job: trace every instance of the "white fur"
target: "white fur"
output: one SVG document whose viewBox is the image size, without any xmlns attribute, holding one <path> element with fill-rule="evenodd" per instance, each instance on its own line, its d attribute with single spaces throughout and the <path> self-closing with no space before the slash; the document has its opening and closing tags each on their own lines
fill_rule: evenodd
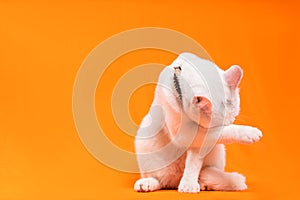
<svg viewBox="0 0 300 200">
<path fill-rule="evenodd" d="M 262 136 L 261 131 L 253 127 L 232 124 L 236 116 L 239 112 L 239 107 L 240 103 L 238 85 L 242 77 L 242 72 L 241 68 L 237 66 L 233 66 L 228 70 L 224 71 L 219 68 L 212 62 L 199 58 L 193 54 L 185 53 L 179 56 L 171 65 L 167 67 L 161 72 L 155 93 L 155 97 L 149 112 L 143 119 L 137 134 L 135 142 L 135 147 L 137 159 L 141 174 L 141 179 L 137 180 L 134 186 L 134 191 L 145 192 L 153 191 L 165 188 L 178 188 L 178 192 L 195 193 L 205 189 L 210 190 L 243 190 L 247 188 L 245 181 L 245 177 L 237 173 L 232 173 L 224 172 L 225 162 L 225 151 L 224 144 L 237 143 L 246 144 L 250 144 L 259 140 Z M 214 70 L 212 75 L 219 75 L 223 89 L 220 93 L 224 93 L 222 97 L 215 96 L 215 100 L 211 95 L 207 84 L 214 84 L 214 82 L 207 82 L 200 70 Z M 179 77 L 180 86 L 182 91 L 182 106 L 176 95 L 173 78 L 174 74 L 174 67 L 181 66 L 181 71 Z M 203 157 L 202 151 L 204 146 L 204 141 L 208 141 L 208 144 L 216 144 L 211 146 L 210 152 Z M 221 135 L 213 129 L 219 130 L 220 126 L 222 129 Z M 219 108 L 224 108 L 224 113 Z"/>
</svg>

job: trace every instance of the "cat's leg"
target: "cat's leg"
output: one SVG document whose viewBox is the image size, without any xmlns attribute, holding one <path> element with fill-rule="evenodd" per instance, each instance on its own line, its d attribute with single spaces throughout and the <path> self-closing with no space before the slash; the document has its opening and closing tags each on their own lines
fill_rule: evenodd
<svg viewBox="0 0 300 200">
<path fill-rule="evenodd" d="M 205 156 L 203 164 L 203 167 L 209 166 L 213 166 L 223 171 L 224 171 L 226 162 L 226 158 L 225 145 L 223 144 L 216 144 L 210 152 Z"/>
<path fill-rule="evenodd" d="M 200 174 L 199 181 L 201 186 L 201 190 L 209 190 L 230 191 L 236 191 L 243 190 L 247 189 L 247 186 L 245 182 L 245 177 L 242 175 L 238 173 L 234 172 L 225 172 L 220 169 L 213 167 L 207 166 L 202 169 Z"/>
<path fill-rule="evenodd" d="M 134 185 L 134 190 L 138 192 L 149 192 L 161 189 L 161 188 L 160 184 L 158 180 L 152 177 L 147 177 L 149 178 L 142 178 L 136 181 Z"/>
<path fill-rule="evenodd" d="M 195 193 L 200 192 L 200 186 L 198 182 L 198 179 L 201 167 L 202 167 L 203 159 L 200 158 L 199 149 L 189 149 L 187 152 L 185 166 L 184 172 L 179 184 L 178 189 L 179 192 L 190 193 Z"/>
<path fill-rule="evenodd" d="M 226 153 L 225 150 L 225 146 L 222 144 L 216 144 L 209 154 L 206 156 L 204 160 L 202 169 L 200 173 L 199 181 L 201 186 L 201 190 L 224 190 L 222 191 L 231 190 L 243 190 L 247 188 L 246 184 L 245 183 L 245 178 L 241 175 L 237 173 L 232 173 L 224 172 L 225 164 L 225 157 Z"/>
<path fill-rule="evenodd" d="M 251 144 L 258 141 L 262 137 L 262 133 L 258 128 L 250 126 L 241 125 L 237 125 L 231 124 L 233 125 L 225 126 L 224 127 L 220 137 L 218 141 L 219 144 L 227 144 L 236 143 L 247 144 Z"/>
</svg>

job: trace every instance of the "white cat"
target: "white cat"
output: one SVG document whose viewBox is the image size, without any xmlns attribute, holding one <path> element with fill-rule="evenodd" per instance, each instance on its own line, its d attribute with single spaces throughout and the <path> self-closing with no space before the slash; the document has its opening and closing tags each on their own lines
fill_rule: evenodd
<svg viewBox="0 0 300 200">
<path fill-rule="evenodd" d="M 240 103 L 238 86 L 243 74 L 242 69 L 235 65 L 224 71 L 211 62 L 200 58 L 190 53 L 183 53 L 170 65 L 161 72 L 157 85 L 154 99 L 149 112 L 142 121 L 135 140 L 135 148 L 139 167 L 142 179 L 137 180 L 134 186 L 134 190 L 140 192 L 148 192 L 166 188 L 178 188 L 178 192 L 196 193 L 202 190 L 242 190 L 247 189 L 244 176 L 237 173 L 224 172 L 225 162 L 225 153 L 224 144 L 237 143 L 250 144 L 257 141 L 263 136 L 259 129 L 250 126 L 232 125 L 239 112 Z"/>
</svg>

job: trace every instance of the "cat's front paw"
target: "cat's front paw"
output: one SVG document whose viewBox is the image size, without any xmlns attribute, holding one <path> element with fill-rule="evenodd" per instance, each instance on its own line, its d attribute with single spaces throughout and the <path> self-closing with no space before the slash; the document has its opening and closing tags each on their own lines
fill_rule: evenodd
<svg viewBox="0 0 300 200">
<path fill-rule="evenodd" d="M 160 189 L 160 185 L 157 179 L 153 178 L 149 177 L 151 178 L 142 178 L 136 181 L 136 183 L 134 185 L 134 190 L 137 192 L 149 192 L 153 191 L 158 190 Z"/>
<path fill-rule="evenodd" d="M 249 126 L 246 126 L 241 129 L 239 134 L 238 135 L 238 139 L 240 143 L 245 144 L 251 144 L 260 140 L 262 136 L 263 136 L 261 131 L 258 128 Z"/>
<path fill-rule="evenodd" d="M 178 187 L 178 192 L 185 193 L 196 193 L 200 192 L 200 186 L 198 182 L 194 182 L 186 180 L 181 179 L 180 183 Z"/>
</svg>

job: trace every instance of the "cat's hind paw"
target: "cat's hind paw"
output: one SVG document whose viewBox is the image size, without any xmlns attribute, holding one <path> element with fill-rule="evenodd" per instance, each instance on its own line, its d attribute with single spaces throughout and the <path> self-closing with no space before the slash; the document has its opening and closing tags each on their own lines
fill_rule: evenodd
<svg viewBox="0 0 300 200">
<path fill-rule="evenodd" d="M 152 177 L 148 178 L 142 178 L 136 181 L 134 185 L 134 190 L 137 192 L 149 192 L 153 191 L 158 190 L 160 189 L 160 185 L 158 180 L 154 178 L 150 178 Z"/>
<path fill-rule="evenodd" d="M 185 180 L 181 180 L 179 185 L 178 188 L 178 192 L 185 193 L 196 193 L 200 192 L 200 186 L 198 182 L 193 182 Z"/>
<path fill-rule="evenodd" d="M 231 174 L 230 172 L 230 175 L 232 183 L 229 185 L 232 187 L 228 188 L 228 190 L 239 191 L 246 190 L 247 188 L 247 186 L 245 182 L 246 180 L 244 176 L 236 172 L 232 172 Z"/>
</svg>

